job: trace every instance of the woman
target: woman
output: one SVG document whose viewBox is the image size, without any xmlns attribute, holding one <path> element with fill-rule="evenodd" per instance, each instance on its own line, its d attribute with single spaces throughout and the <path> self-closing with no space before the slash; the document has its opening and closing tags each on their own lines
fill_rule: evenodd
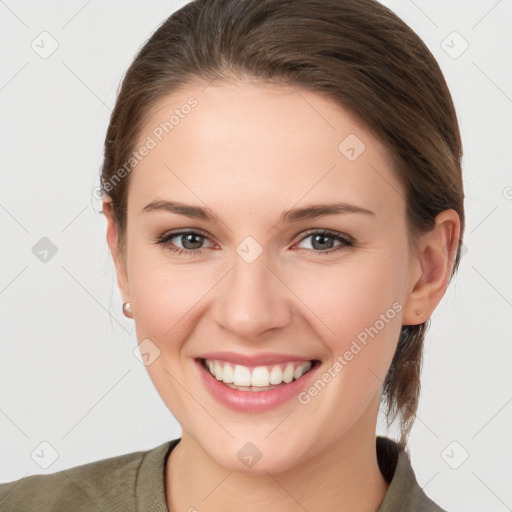
<svg viewBox="0 0 512 512">
<path fill-rule="evenodd" d="M 418 404 L 422 346 L 428 323 L 459 263 L 464 220 L 460 136 L 452 100 L 439 66 L 420 38 L 395 15 L 374 0 L 198 0 L 184 6 L 163 23 L 142 48 L 126 74 L 108 127 L 101 179 L 109 246 L 115 263 L 124 314 L 134 320 L 142 358 L 158 393 L 182 427 L 182 436 L 146 452 L 127 454 L 47 475 L 35 475 L 0 486 L 0 508 L 8 510 L 149 510 L 154 511 L 307 510 L 352 511 L 441 510 L 418 486 L 405 448 Z M 379 404 L 385 405 L 389 423 L 398 419 L 402 434 L 398 442 L 375 434 Z"/>
</svg>

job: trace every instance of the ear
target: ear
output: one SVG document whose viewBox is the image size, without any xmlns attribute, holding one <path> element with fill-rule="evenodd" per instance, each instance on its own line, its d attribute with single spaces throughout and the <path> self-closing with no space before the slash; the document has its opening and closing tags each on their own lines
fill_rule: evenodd
<svg viewBox="0 0 512 512">
<path fill-rule="evenodd" d="M 412 257 L 412 275 L 410 285 L 410 292 L 405 303 L 402 321 L 403 325 L 418 325 L 428 320 L 444 295 L 448 286 L 459 243 L 460 231 L 460 218 L 454 209 L 442 211 L 436 218 L 436 224 L 434 228 L 422 236 Z"/>
<path fill-rule="evenodd" d="M 116 269 L 117 281 L 123 303 L 130 302 L 130 297 L 128 283 L 127 271 L 125 258 L 120 252 L 118 231 L 114 215 L 111 199 L 107 197 L 103 200 L 102 209 L 107 221 L 107 233 L 106 231 L 107 242 L 109 246 Z"/>
</svg>

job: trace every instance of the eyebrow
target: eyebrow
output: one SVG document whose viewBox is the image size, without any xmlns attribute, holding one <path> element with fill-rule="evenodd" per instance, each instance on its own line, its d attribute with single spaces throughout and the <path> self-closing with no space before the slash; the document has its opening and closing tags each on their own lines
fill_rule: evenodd
<svg viewBox="0 0 512 512">
<path fill-rule="evenodd" d="M 357 213 L 371 215 L 376 215 L 373 211 L 358 206 L 343 202 L 334 202 L 336 203 L 319 204 L 303 207 L 295 208 L 282 212 L 278 223 L 289 223 L 301 221 L 329 215 L 336 215 L 350 213 Z M 164 211 L 184 216 L 209 222 L 213 224 L 218 223 L 218 217 L 210 208 L 190 205 L 174 201 L 160 200 L 154 200 L 143 208 L 141 212 Z"/>
</svg>

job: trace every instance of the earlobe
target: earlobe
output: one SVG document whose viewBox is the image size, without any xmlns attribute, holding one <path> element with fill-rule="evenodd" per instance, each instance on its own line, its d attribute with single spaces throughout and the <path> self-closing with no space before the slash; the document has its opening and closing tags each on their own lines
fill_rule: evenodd
<svg viewBox="0 0 512 512">
<path fill-rule="evenodd" d="M 436 218 L 436 226 L 422 237 L 418 244 L 418 249 L 415 255 L 412 268 L 417 272 L 413 280 L 410 292 L 405 304 L 402 321 L 403 325 L 416 325 L 426 322 L 430 317 L 444 295 L 448 286 L 459 243 L 460 231 L 460 219 L 456 211 L 451 209 L 441 212 Z"/>
<path fill-rule="evenodd" d="M 106 236 L 108 245 L 111 252 L 114 263 L 116 269 L 117 281 L 123 303 L 130 302 L 126 264 L 126 263 L 119 250 L 119 236 L 112 205 L 110 198 L 106 198 L 103 202 L 102 209 L 107 222 Z"/>
</svg>

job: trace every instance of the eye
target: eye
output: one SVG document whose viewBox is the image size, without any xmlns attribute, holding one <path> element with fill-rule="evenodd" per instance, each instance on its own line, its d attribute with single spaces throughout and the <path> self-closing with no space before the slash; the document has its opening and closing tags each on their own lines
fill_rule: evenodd
<svg viewBox="0 0 512 512">
<path fill-rule="evenodd" d="M 204 234 L 198 231 L 191 231 L 181 230 L 183 231 L 174 232 L 160 236 L 155 241 L 155 243 L 167 249 L 180 255 L 185 254 L 194 256 L 202 253 L 203 251 L 201 246 L 205 240 L 210 240 Z M 177 246 L 171 242 L 175 238 L 183 247 Z"/>
<path fill-rule="evenodd" d="M 354 246 L 354 241 L 352 238 L 342 234 L 326 230 L 319 230 L 315 231 L 310 231 L 302 238 L 300 242 L 311 239 L 310 246 L 311 244 L 312 249 L 308 248 L 304 249 L 307 253 L 326 254 L 330 254 L 338 251 L 348 246 Z M 336 246 L 332 246 L 336 241 L 340 243 Z"/>
<path fill-rule="evenodd" d="M 157 237 L 155 243 L 174 253 L 195 256 L 203 253 L 203 245 L 205 241 L 211 242 L 207 236 L 200 231 L 182 230 L 181 231 L 173 232 Z M 302 249 L 308 253 L 321 254 L 330 254 L 338 251 L 348 246 L 354 246 L 354 241 L 351 237 L 327 230 L 311 230 L 301 239 L 299 243 L 303 242 L 308 239 L 311 239 L 311 248 Z M 172 242 L 175 238 L 181 247 Z M 337 241 L 338 245 L 332 245 Z"/>
</svg>

